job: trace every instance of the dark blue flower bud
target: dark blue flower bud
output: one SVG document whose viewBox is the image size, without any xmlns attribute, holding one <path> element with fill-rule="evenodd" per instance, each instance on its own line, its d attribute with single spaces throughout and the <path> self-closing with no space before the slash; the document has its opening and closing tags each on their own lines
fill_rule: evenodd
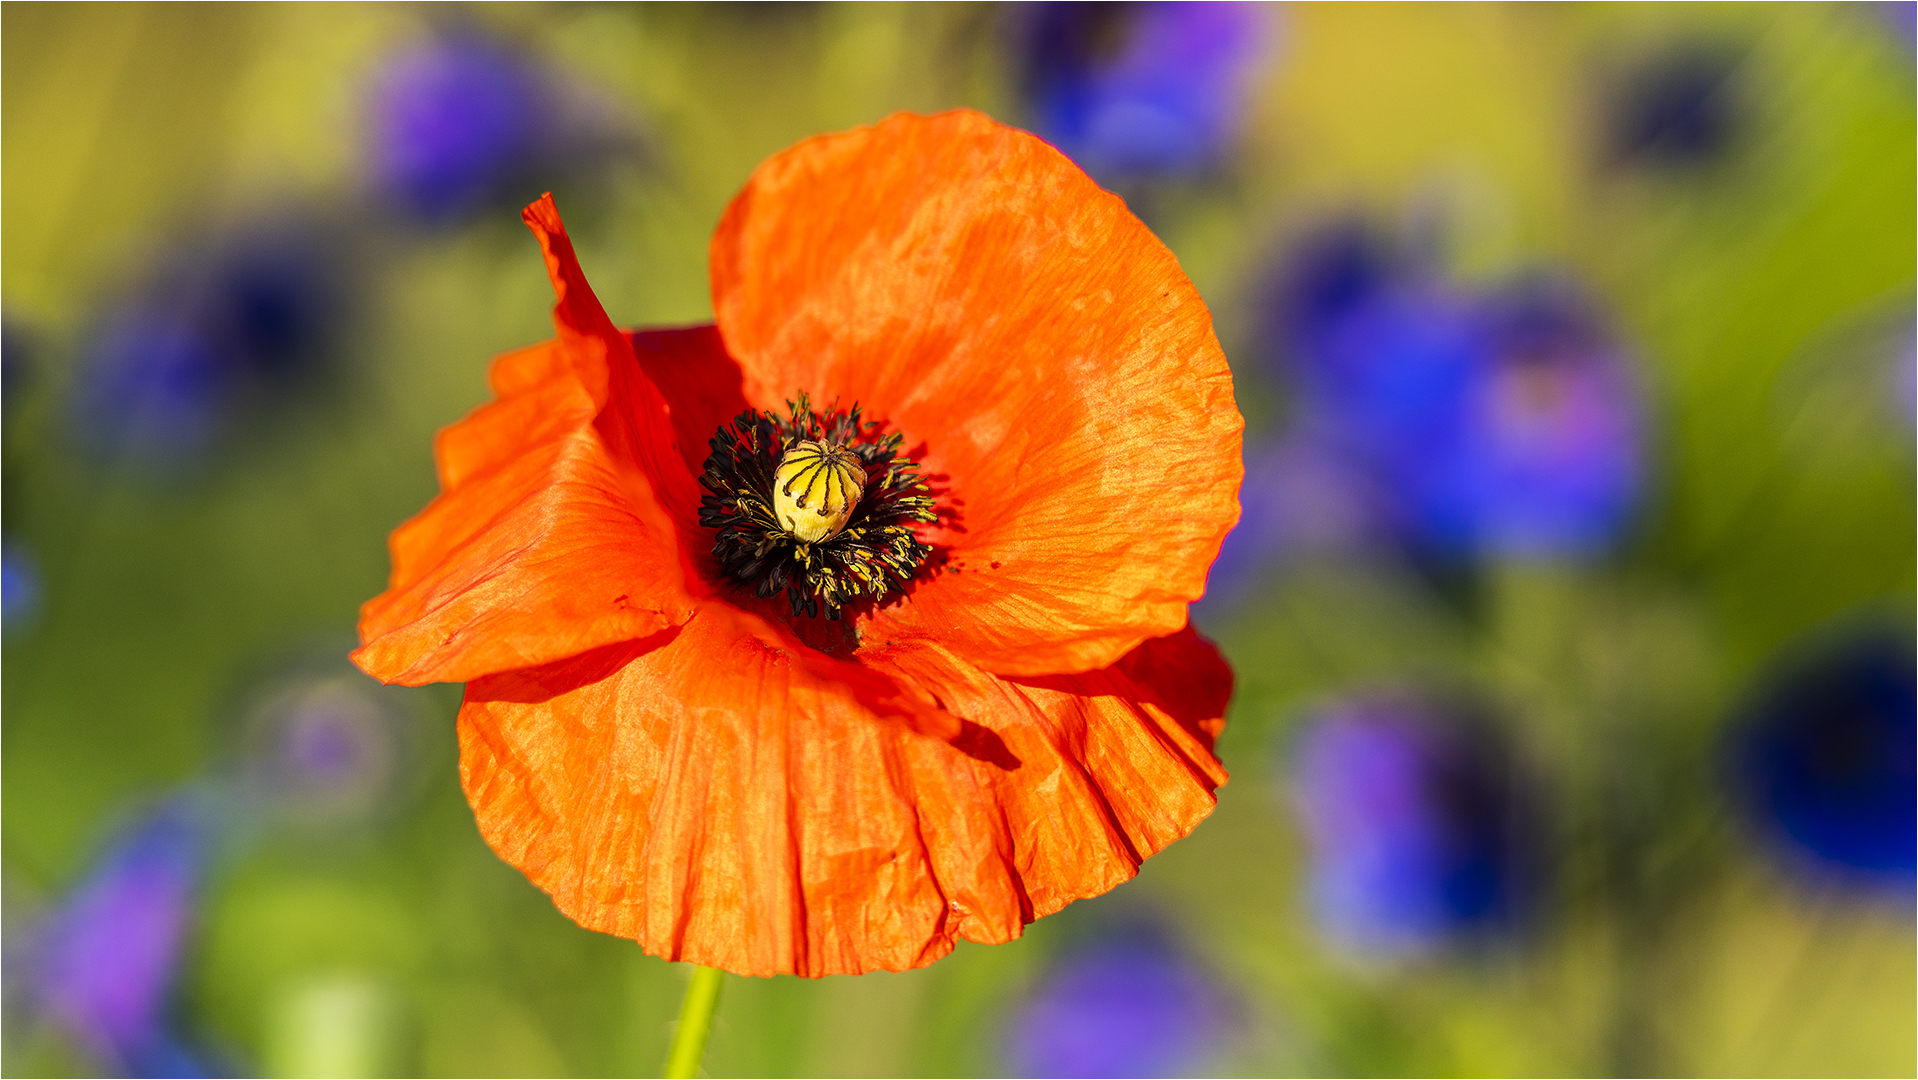
<svg viewBox="0 0 1918 1080">
<path fill-rule="evenodd" d="M 1605 139 L 1612 159 L 1626 163 L 1669 168 L 1698 166 L 1720 159 L 1741 131 L 1743 103 L 1734 78 L 1737 58 L 1729 48 L 1701 42 L 1687 42 L 1641 60 L 1619 75 L 1609 90 Z"/>
<path fill-rule="evenodd" d="M 1733 745 L 1736 787 L 1747 815 L 1788 857 L 1790 864 L 1815 877 L 1908 887 L 1918 875 L 1918 724 L 1918 695 L 1911 642 L 1903 634 L 1871 630 L 1816 644 L 1775 666 L 1736 730 Z"/>
</svg>

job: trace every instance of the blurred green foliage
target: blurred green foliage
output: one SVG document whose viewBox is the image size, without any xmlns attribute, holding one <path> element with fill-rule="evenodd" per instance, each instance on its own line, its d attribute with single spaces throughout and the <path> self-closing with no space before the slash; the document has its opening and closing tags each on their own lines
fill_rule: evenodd
<svg viewBox="0 0 1918 1080">
<path fill-rule="evenodd" d="M 1597 291 L 1639 359 L 1658 424 L 1655 504 L 1630 552 L 1599 569 L 1496 568 L 1463 603 L 1404 571 L 1330 558 L 1278 570 L 1214 627 L 1241 680 L 1221 755 L 1235 775 L 1213 818 L 1113 895 L 1036 924 L 1019 944 L 961 950 L 925 971 L 818 981 L 729 979 L 706 1068 L 718 1075 L 983 1075 L 999 1070 L 997 1025 L 1057 946 L 1102 905 L 1160 909 L 1240 1002 L 1238 1033 L 1212 1067 L 1244 1074 L 1909 1074 L 1914 1064 L 1914 940 L 1910 911 L 1793 885 L 1742 840 L 1717 793 L 1713 751 L 1728 712 L 1765 658 L 1807 629 L 1866 610 L 1912 620 L 1914 521 L 1911 401 L 1893 402 L 1887 346 L 1913 312 L 1915 151 L 1911 44 L 1851 7 L 1297 6 L 1272 10 L 1281 43 L 1253 101 L 1243 146 L 1222 175 L 1136 197 L 1213 307 L 1255 433 L 1279 426 L 1285 399 L 1263 372 L 1257 283 L 1285 237 L 1332 211 L 1436 222 L 1454 274 L 1470 281 L 1542 264 L 1566 267 Z M 709 319 L 704 250 L 721 208 L 759 160 L 803 137 L 908 110 L 971 106 L 1018 123 L 1004 9 L 975 5 L 624 6 L 74 5 L 2 8 L 0 297 L 33 366 L 6 406 L 4 526 L 36 552 L 47 584 L 40 619 L 5 642 L 4 863 L 10 928 L 59 896 L 130 799 L 186 781 L 222 758 L 249 685 L 289 657 L 345 651 L 359 604 L 384 585 L 384 534 L 433 495 L 431 433 L 483 400 L 487 358 L 548 335 L 550 295 L 534 248 L 510 215 L 457 232 L 378 235 L 342 388 L 237 440 L 205 475 L 165 483 L 74 453 L 62 412 L 89 319 L 172 238 L 296 199 L 354 208 L 365 76 L 388 51 L 450 18 L 471 19 L 594 89 L 640 128 L 642 149 L 595 184 L 557 192 L 596 290 L 616 320 L 643 326 Z M 186 979 L 192 1027 L 244 1072 L 330 1068 L 397 1075 L 649 1074 L 662 1058 L 684 972 L 572 924 L 480 842 L 457 786 L 451 725 L 456 691 L 412 691 L 427 745 L 419 791 L 377 831 L 336 839 L 268 836 L 213 881 Z M 1411 681 L 1464 686 L 1497 703 L 1558 797 L 1551 827 L 1564 855 L 1548 918 L 1506 949 L 1374 970 L 1339 960 L 1316 939 L 1299 897 L 1300 841 L 1273 789 L 1282 733 L 1304 705 L 1351 686 Z M 1607 81 L 1665 42 L 1703 39 L 1733 50 L 1746 122 L 1729 157 L 1702 170 L 1634 174 L 1605 162 L 1594 129 Z M 50 1034 L 12 1024 L 5 1045 L 8 1074 L 85 1073 L 89 1066 Z"/>
</svg>

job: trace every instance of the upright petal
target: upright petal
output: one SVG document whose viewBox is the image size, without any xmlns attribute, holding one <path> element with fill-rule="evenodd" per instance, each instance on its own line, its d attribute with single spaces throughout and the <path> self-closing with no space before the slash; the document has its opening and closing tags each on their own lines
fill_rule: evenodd
<svg viewBox="0 0 1918 1080">
<path fill-rule="evenodd" d="M 743 372 L 745 398 L 765 408 L 806 390 L 817 402 L 855 402 L 904 433 L 953 515 L 928 538 L 946 550 L 945 571 L 888 612 L 894 630 L 937 638 L 987 670 L 1009 675 L 1104 668 L 1144 640 L 1178 631 L 1224 535 L 1236 520 L 1242 422 L 1208 312 L 1173 256 L 1122 204 L 1044 142 L 964 110 L 931 117 L 898 115 L 873 128 L 809 140 L 763 164 L 723 217 L 712 246 L 713 297 L 720 331 Z"/>
<path fill-rule="evenodd" d="M 678 533 L 658 494 L 662 486 L 681 492 L 692 480 L 672 440 L 668 407 L 636 362 L 632 340 L 613 326 L 587 285 L 549 197 L 527 209 L 526 218 L 542 246 L 556 294 L 557 340 L 502 357 L 491 376 L 497 399 L 442 432 L 435 447 L 443 493 L 390 539 L 394 567 L 387 591 L 363 606 L 356 663 L 384 681 L 411 684 L 470 679 L 487 673 L 550 662 L 604 645 L 646 637 L 691 617 Z"/>
</svg>

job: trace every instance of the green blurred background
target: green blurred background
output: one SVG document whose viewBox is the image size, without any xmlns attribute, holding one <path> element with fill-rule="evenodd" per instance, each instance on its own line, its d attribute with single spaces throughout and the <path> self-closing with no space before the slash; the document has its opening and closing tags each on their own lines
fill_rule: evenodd
<svg viewBox="0 0 1918 1080">
<path fill-rule="evenodd" d="M 1767 659 L 1815 628 L 1876 612 L 1910 625 L 1914 551 L 1911 407 L 1873 365 L 1901 324 L 1907 377 L 1914 260 L 1914 92 L 1909 24 L 1865 5 L 1380 5 L 1264 8 L 1269 36 L 1231 153 L 1201 178 L 1124 189 L 1212 305 L 1253 437 L 1283 425 L 1288 397 L 1263 364 L 1261 279 L 1287 236 L 1330 213 L 1444 217 L 1447 273 L 1468 284 L 1547 262 L 1585 281 L 1640 364 L 1653 446 L 1646 524 L 1625 552 L 1594 565 L 1490 567 L 1469 605 L 1403 566 L 1324 553 L 1263 575 L 1201 621 L 1235 662 L 1240 684 L 1219 753 L 1234 774 L 1213 817 L 1114 894 L 1035 924 L 1017 944 L 973 947 L 907 975 L 728 981 L 705 1066 L 711 1075 L 991 1075 L 1005 1071 L 1003 1030 L 1054 957 L 1119 909 L 1162 919 L 1230 1002 L 1231 1021 L 1200 1068 L 1222 1074 L 1910 1075 L 1918 1061 L 1912 901 L 1802 882 L 1743 831 L 1715 786 L 1714 746 Z M 408 225 L 367 194 L 367 93 L 383 63 L 452 26 L 505 44 L 553 75 L 593 146 L 529 190 L 555 189 L 594 287 L 616 321 L 636 326 L 709 320 L 705 244 L 723 206 L 760 159 L 804 137 L 906 111 L 968 106 L 1027 124 L 1013 9 L 947 4 L 405 6 L 7 4 L 0 8 L 1 295 L 8 324 L 3 529 L 32 562 L 36 595 L 4 640 L 4 869 L 9 980 L 4 1069 L 9 1075 L 82 1075 L 102 1067 L 85 1044 L 34 1009 L 15 942 L 28 942 L 141 807 L 242 761 L 251 717 L 290 679 L 343 677 L 358 606 L 385 584 L 385 534 L 433 496 L 432 433 L 484 400 L 488 358 L 550 335 L 550 288 L 509 199 L 453 225 Z M 171 1020 L 224 1072 L 261 1075 L 648 1075 L 661 1062 L 685 971 L 569 922 L 481 842 L 457 785 L 452 725 L 457 687 L 373 694 L 400 723 L 394 776 L 367 806 L 316 825 L 265 819 L 213 860 L 194 910 Z M 1304 841 L 1280 788 L 1285 734 L 1308 704 L 1348 688 L 1413 676 L 1464 685 L 1498 705 L 1552 797 L 1557 858 L 1545 910 L 1516 941 L 1386 963 L 1352 962 L 1320 940 L 1300 892 Z M 186 247 L 295 211 L 353 260 L 330 366 L 286 392 L 262 391 L 189 469 L 89 451 L 69 429 L 99 315 Z M 1614 170 L 1595 148 L 1595 116 L 1633 57 L 1699 39 L 1733 50 L 1746 132 L 1725 160 L 1680 173 Z"/>
</svg>

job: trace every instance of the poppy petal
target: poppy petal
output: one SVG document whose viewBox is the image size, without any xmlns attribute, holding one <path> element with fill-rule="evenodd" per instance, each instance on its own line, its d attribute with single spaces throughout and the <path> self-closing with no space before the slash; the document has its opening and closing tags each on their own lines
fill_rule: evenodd
<svg viewBox="0 0 1918 1080">
<path fill-rule="evenodd" d="M 613 327 L 592 295 L 548 198 L 528 208 L 526 216 L 546 254 L 555 290 L 557 340 L 500 358 L 490 376 L 498 398 L 441 433 L 435 446 L 443 492 L 419 515 L 397 529 L 390 540 L 393 568 L 388 590 L 362 607 L 357 664 L 383 681 L 409 684 L 470 679 L 491 672 L 546 663 L 614 642 L 640 639 L 691 617 L 677 531 L 654 491 L 665 485 L 682 492 L 692 481 L 670 441 L 668 409 L 634 358 L 633 340 Z"/>
<path fill-rule="evenodd" d="M 741 375 L 737 363 L 728 355 L 715 326 L 708 324 L 680 329 L 639 331 L 629 335 L 639 367 L 667 404 L 670 453 L 664 454 L 652 472 L 659 477 L 657 489 L 691 550 L 698 555 L 710 554 L 712 532 L 698 524 L 698 505 L 703 490 L 697 480 L 711 451 L 709 443 L 716 431 L 748 408 L 741 390 Z"/>
<path fill-rule="evenodd" d="M 1208 751 L 1229 673 L 1213 649 L 1189 631 L 1146 644 L 1109 670 L 1028 682 L 1002 681 L 938 646 L 905 646 L 877 653 L 868 677 L 897 684 L 903 697 L 935 699 L 963 720 L 957 729 L 901 721 L 858 692 L 845 670 L 820 671 L 801 649 L 778 647 L 778 628 L 724 605 L 708 604 L 692 620 L 645 641 L 614 645 L 545 667 L 493 675 L 470 683 L 460 717 L 462 781 L 487 841 L 583 926 L 636 939 L 650 953 L 750 974 L 820 975 L 923 966 L 950 951 L 958 937 L 992 943 L 1019 936 L 1024 923 L 1132 877 L 1140 860 L 1191 829 L 1209 810 L 1224 774 Z M 1214 692 L 1181 697 L 1188 681 L 1204 678 Z M 1150 679 L 1190 671 L 1164 685 Z"/>
<path fill-rule="evenodd" d="M 893 631 L 940 639 L 976 665 L 1005 675 L 1105 668 L 1141 642 L 1179 630 L 1224 536 L 1237 519 L 1242 421 L 1208 311 L 1172 255 L 1127 209 L 1049 145 L 976 113 L 961 111 L 930 117 L 897 115 L 872 128 L 808 140 L 762 164 L 726 212 L 711 244 L 712 289 L 719 330 L 742 371 L 745 398 L 767 408 L 806 390 L 816 402 L 855 403 L 903 433 L 942 497 L 948 516 L 927 538 L 945 550 L 945 570 L 887 612 Z"/>
</svg>

